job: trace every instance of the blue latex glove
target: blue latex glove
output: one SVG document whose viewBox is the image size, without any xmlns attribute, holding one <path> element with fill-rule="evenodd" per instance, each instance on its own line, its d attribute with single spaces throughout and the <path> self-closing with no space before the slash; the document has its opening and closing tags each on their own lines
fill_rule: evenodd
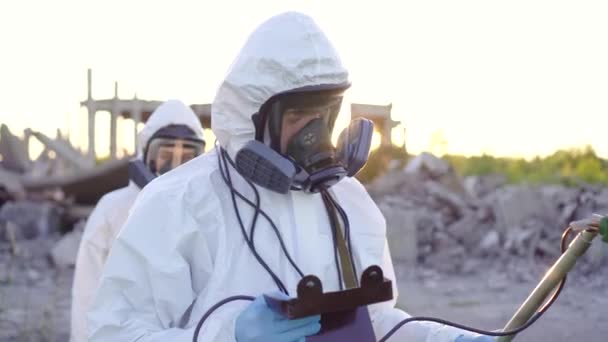
<svg viewBox="0 0 608 342">
<path fill-rule="evenodd" d="M 320 316 L 313 316 L 305 318 L 291 320 L 269 308 L 266 303 L 262 295 L 253 301 L 246 309 L 241 312 L 237 318 L 235 328 L 235 336 L 237 342 L 297 342 L 304 341 L 305 337 L 313 335 L 319 332 L 321 327 L 320 322 Z"/>
<path fill-rule="evenodd" d="M 496 337 L 483 335 L 469 336 L 461 335 L 457 338 L 456 338 L 455 342 L 494 342 L 496 341 Z"/>
</svg>

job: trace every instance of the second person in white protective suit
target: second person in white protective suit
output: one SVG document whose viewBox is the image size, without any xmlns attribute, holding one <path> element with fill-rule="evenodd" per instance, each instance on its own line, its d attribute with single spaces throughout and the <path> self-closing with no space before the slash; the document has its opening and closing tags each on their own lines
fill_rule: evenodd
<svg viewBox="0 0 608 342">
<path fill-rule="evenodd" d="M 249 295 L 258 298 L 253 302 L 232 302 L 221 307 L 207 318 L 197 341 L 279 342 L 300 341 L 320 330 L 319 316 L 290 321 L 270 310 L 260 296 L 278 290 L 294 296 L 301 276 L 312 274 L 320 278 L 325 292 L 351 287 L 369 265 L 379 265 L 387 278 L 395 280 L 394 271 L 386 239 L 384 218 L 361 184 L 350 176 L 361 164 L 347 165 L 341 152 L 331 144 L 330 138 L 343 93 L 349 87 L 348 74 L 332 45 L 311 18 L 297 13 L 286 13 L 269 19 L 251 34 L 219 88 L 212 106 L 212 128 L 220 144 L 215 150 L 154 181 L 142 192 L 113 248 L 90 316 L 92 341 L 192 342 L 196 322 L 215 304 L 230 296 Z M 464 332 L 435 324 L 411 323 L 399 330 L 390 340 L 414 342 L 471 341 L 474 337 Z M 397 290 L 393 300 L 369 306 L 375 336 L 379 339 L 409 314 L 395 308 Z M 350 248 L 351 257 L 343 253 Z"/>
<path fill-rule="evenodd" d="M 195 157 L 204 151 L 203 129 L 195 113 L 181 101 L 169 100 L 157 108 L 151 115 L 144 127 L 138 135 L 139 150 L 136 161 L 140 166 L 139 171 L 147 174 L 130 181 L 127 186 L 104 195 L 99 201 L 87 221 L 77 255 L 72 295 L 71 324 L 71 342 L 83 342 L 88 340 L 86 314 L 92 302 L 94 293 L 98 287 L 104 265 L 115 238 L 126 220 L 130 209 L 141 189 L 145 185 L 137 179 L 147 179 L 160 175 L 181 164 Z"/>
</svg>

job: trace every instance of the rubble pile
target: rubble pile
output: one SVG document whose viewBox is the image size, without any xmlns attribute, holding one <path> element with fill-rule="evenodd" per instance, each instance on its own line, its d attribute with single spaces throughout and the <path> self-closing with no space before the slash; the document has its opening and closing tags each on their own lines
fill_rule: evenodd
<svg viewBox="0 0 608 342">
<path fill-rule="evenodd" d="M 23 200 L 8 202 L 0 208 L 0 246 L 9 253 L 11 258 L 21 259 L 26 258 L 31 251 L 25 249 L 35 248 L 37 253 L 44 252 L 51 265 L 59 267 L 68 267 L 74 265 L 78 246 L 82 232 L 84 220 L 76 221 L 64 207 L 50 201 L 35 201 Z"/>
<path fill-rule="evenodd" d="M 7 126 L 3 124 L 0 128 L 0 187 L 4 193 L 19 198 L 25 197 L 25 186 L 34 181 L 47 177 L 51 177 L 64 174 L 71 171 L 82 169 L 86 167 L 86 160 L 79 151 L 74 148 L 64 136 L 58 131 L 55 140 L 47 137 L 41 133 L 26 129 L 22 138 L 12 134 Z M 43 144 L 44 149 L 36 159 L 32 160 L 29 155 L 29 143 L 31 137 L 35 138 Z"/>
<path fill-rule="evenodd" d="M 387 220 L 387 232 L 391 253 L 396 262 L 424 265 L 442 272 L 459 273 L 473 272 L 485 262 L 513 263 L 519 261 L 553 260 L 560 254 L 559 247 L 562 232 L 572 220 L 589 216 L 593 213 L 608 213 L 608 188 L 591 185 L 583 185 L 573 188 L 557 185 L 544 185 L 540 186 L 508 184 L 501 175 L 471 176 L 461 180 L 449 163 L 425 152 L 409 162 L 404 169 L 393 170 L 368 185 L 368 190 Z M 587 266 L 599 265 L 607 251 L 605 246 L 597 242 L 585 257 Z"/>
</svg>

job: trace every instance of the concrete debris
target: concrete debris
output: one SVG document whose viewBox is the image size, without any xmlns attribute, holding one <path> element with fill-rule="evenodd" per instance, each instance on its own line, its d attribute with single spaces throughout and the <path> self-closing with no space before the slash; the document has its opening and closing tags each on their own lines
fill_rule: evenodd
<svg viewBox="0 0 608 342">
<path fill-rule="evenodd" d="M 3 193 L 8 193 L 13 200 L 30 199 L 34 197 L 40 197 L 41 193 L 58 190 L 79 204 L 94 205 L 101 196 L 106 193 L 127 185 L 128 181 L 127 167 L 131 156 L 120 159 L 113 158 L 109 161 L 98 165 L 71 144 L 68 138 L 64 137 L 58 129 L 56 138 L 52 138 L 39 132 L 29 129 L 25 129 L 22 137 L 12 134 L 7 126 L 3 124 L 0 127 L 0 205 L 5 201 Z M 36 139 L 43 145 L 44 149 L 36 159 L 31 159 L 29 155 L 30 139 Z M 53 200 L 51 197 L 44 200 Z"/>
<path fill-rule="evenodd" d="M 593 241 L 591 246 L 587 252 L 585 256 L 586 260 L 590 263 L 592 267 L 596 268 L 602 265 L 605 261 L 608 255 L 608 244 L 605 243 L 599 240 L 601 239 L 597 239 Z"/>
<path fill-rule="evenodd" d="M 452 192 L 463 196 L 467 195 L 466 191 L 460 178 L 454 171 L 451 165 L 446 161 L 426 152 L 423 152 L 410 161 L 405 167 L 403 171 L 404 173 L 414 175 L 425 180 L 432 180 L 441 184 L 443 187 L 448 189 Z"/>
<path fill-rule="evenodd" d="M 34 137 L 38 140 L 47 148 L 53 151 L 58 155 L 64 160 L 69 163 L 73 166 L 79 169 L 85 169 L 90 168 L 90 161 L 78 151 L 74 148 L 67 142 L 62 139 L 53 139 L 39 132 L 33 131 L 30 129 L 26 129 L 26 134 L 30 135 Z"/>
<path fill-rule="evenodd" d="M 463 181 L 463 185 L 468 194 L 476 198 L 482 198 L 502 186 L 506 184 L 506 178 L 502 175 L 490 175 L 486 176 L 470 176 L 466 177 Z"/>
<path fill-rule="evenodd" d="M 0 166 L 6 170 L 21 173 L 30 169 L 31 165 L 27 148 L 27 144 L 18 137 L 12 134 L 9 129 L 4 123 L 0 127 L 0 154 L 3 158 L 0 162 Z"/>
<path fill-rule="evenodd" d="M 0 189 L 5 189 L 5 191 L 15 197 L 23 198 L 25 193 L 24 189 L 20 181 L 20 175 L 14 172 L 4 169 L 0 167 Z"/>
<path fill-rule="evenodd" d="M 404 170 L 406 173 L 415 174 L 419 174 L 426 173 L 431 177 L 436 179 L 444 175 L 449 173 L 451 170 L 451 166 L 448 162 L 437 157 L 427 152 L 423 152 L 410 161 L 406 166 Z"/>
<path fill-rule="evenodd" d="M 489 200 L 492 203 L 498 226 L 504 231 L 516 227 L 521 227 L 527 220 L 535 218 L 540 218 L 544 219 L 551 218 L 555 219 L 558 214 L 546 206 L 542 193 L 537 189 L 523 186 L 509 185 L 498 189 L 492 194 Z"/>
<path fill-rule="evenodd" d="M 17 240 L 24 239 L 34 239 L 40 237 L 45 237 L 55 232 L 58 232 L 61 224 L 61 209 L 53 204 L 49 202 L 15 201 L 6 204 L 0 208 L 0 224 L 5 224 L 9 222 L 17 226 L 16 237 Z M 0 235 L 0 240 L 6 240 L 6 236 Z"/>
<path fill-rule="evenodd" d="M 534 230 L 526 229 L 522 227 L 516 227 L 509 229 L 506 233 L 504 248 L 505 250 L 514 254 L 515 255 L 525 255 L 529 248 L 528 248 L 532 243 L 538 231 Z"/>
<path fill-rule="evenodd" d="M 5 237 L 6 241 L 8 241 L 10 245 L 11 249 L 11 254 L 14 255 L 19 255 L 20 251 L 19 246 L 17 242 L 17 232 L 19 231 L 19 227 L 15 224 L 12 222 L 8 221 L 3 224 L 3 233 Z"/>
<path fill-rule="evenodd" d="M 380 208 L 385 217 L 387 226 L 392 228 L 387 230 L 387 236 L 389 247 L 392 252 L 392 256 L 395 261 L 412 265 L 416 264 L 418 252 L 417 249 L 417 239 L 418 222 L 416 212 L 407 210 L 394 210 L 389 206 L 385 205 Z"/>
<path fill-rule="evenodd" d="M 472 250 L 480 244 L 487 232 L 481 227 L 486 225 L 479 222 L 477 218 L 473 212 L 468 212 L 466 215 L 462 216 L 459 220 L 448 226 L 446 230 L 450 237 L 457 240 L 461 244 L 468 250 Z"/>
<path fill-rule="evenodd" d="M 76 261 L 79 245 L 82 235 L 82 230 L 74 230 L 61 238 L 52 249 L 50 253 L 51 260 L 53 264 L 57 267 L 61 268 L 74 267 Z"/>
<path fill-rule="evenodd" d="M 487 232 L 478 245 L 478 249 L 483 252 L 489 254 L 494 253 L 499 250 L 500 244 L 500 236 L 498 232 L 494 230 Z"/>
<path fill-rule="evenodd" d="M 561 234 L 568 224 L 577 218 L 586 217 L 593 213 L 608 213 L 608 189 L 601 186 L 580 184 L 575 187 L 567 187 L 559 185 L 509 185 L 502 175 L 473 176 L 460 180 L 448 162 L 424 153 L 413 159 L 403 170 L 392 170 L 367 186 L 369 192 L 385 216 L 387 223 L 387 234 L 392 255 L 397 262 L 417 260 L 420 265 L 440 272 L 457 273 L 469 273 L 477 270 L 480 263 L 496 261 L 506 265 L 522 259 L 518 265 L 534 264 L 539 259 L 549 263 L 559 256 Z M 608 246 L 604 244 L 595 244 L 583 261 L 588 269 L 600 267 L 608 254 Z M 535 273 L 522 267 L 513 269 L 512 273 L 523 279 Z"/>
</svg>

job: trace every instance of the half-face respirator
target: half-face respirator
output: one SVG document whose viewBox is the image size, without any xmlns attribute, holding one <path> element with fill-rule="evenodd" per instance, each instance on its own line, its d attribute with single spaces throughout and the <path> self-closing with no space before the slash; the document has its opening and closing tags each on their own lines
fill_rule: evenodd
<svg viewBox="0 0 608 342">
<path fill-rule="evenodd" d="M 239 173 L 256 184 L 279 193 L 286 193 L 291 190 L 299 190 L 314 193 L 327 189 L 347 176 L 352 177 L 363 167 L 368 158 L 373 130 L 373 123 L 369 120 L 360 118 L 352 121 L 340 134 L 337 144 L 333 144 L 331 138 L 334 124 L 341 105 L 343 93 L 347 86 L 342 86 L 332 89 L 317 87 L 310 89 L 297 89 L 271 97 L 253 117 L 256 130 L 256 139 L 249 142 L 236 154 L 236 166 Z"/>
</svg>

